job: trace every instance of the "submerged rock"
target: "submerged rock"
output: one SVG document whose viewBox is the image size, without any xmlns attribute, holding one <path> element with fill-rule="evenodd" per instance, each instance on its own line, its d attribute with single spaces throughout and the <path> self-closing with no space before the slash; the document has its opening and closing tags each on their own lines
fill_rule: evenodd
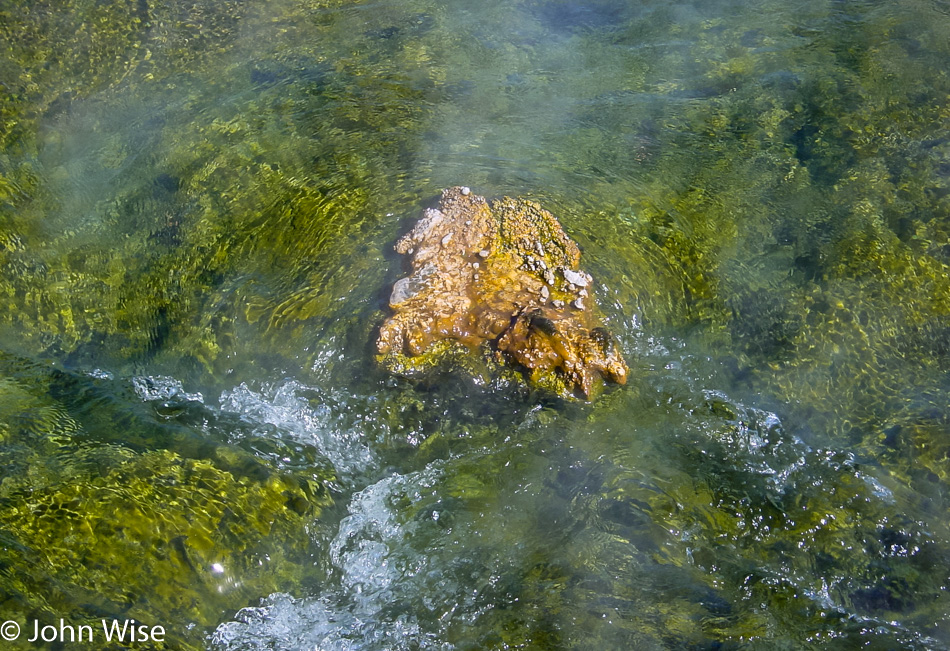
<svg viewBox="0 0 950 651">
<path fill-rule="evenodd" d="M 381 363 L 394 373 L 413 375 L 471 351 L 481 351 L 497 361 L 519 366 L 532 382 L 565 395 L 579 394 L 589 399 L 602 380 L 625 384 L 628 368 L 610 336 L 593 314 L 593 302 L 586 289 L 593 279 L 579 268 L 580 251 L 551 213 L 531 201 L 507 198 L 490 202 L 464 187 L 446 188 L 437 207 L 426 209 L 412 230 L 395 244 L 396 252 L 410 256 L 411 273 L 395 283 L 389 303 L 393 313 L 381 327 L 377 347 Z"/>
</svg>

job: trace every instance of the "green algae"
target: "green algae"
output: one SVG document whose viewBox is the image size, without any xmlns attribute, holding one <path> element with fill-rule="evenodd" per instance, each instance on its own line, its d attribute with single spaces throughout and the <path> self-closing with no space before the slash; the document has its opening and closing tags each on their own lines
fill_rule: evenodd
<svg viewBox="0 0 950 651">
<path fill-rule="evenodd" d="M 850 18 L 846 32 L 808 33 L 810 48 L 788 47 L 789 35 L 773 35 L 764 25 L 697 20 L 689 34 L 699 53 L 693 83 L 707 83 L 708 100 L 688 102 L 657 112 L 666 129 L 664 148 L 692 152 L 688 158 L 649 148 L 640 153 L 645 188 L 596 219 L 590 232 L 617 231 L 609 246 L 640 274 L 644 287 L 617 290 L 628 304 L 638 304 L 649 318 L 701 323 L 711 339 L 725 334 L 725 350 L 737 350 L 740 373 L 752 372 L 778 401 L 802 404 L 801 414 L 815 431 L 874 438 L 893 414 L 913 408 L 910 393 L 935 391 L 943 359 L 938 324 L 947 315 L 948 271 L 942 234 L 948 213 L 945 167 L 945 74 L 928 75 L 927 67 L 944 55 L 918 7 L 900 12 L 872 11 Z M 821 16 L 822 4 L 806 5 L 800 30 Z M 640 124 L 620 124 L 645 139 L 655 136 Z M 924 330 L 935 336 L 932 344 L 912 334 Z M 611 116 L 584 117 L 599 127 Z M 661 86 L 662 93 L 683 92 L 681 87 Z M 602 184 L 603 197 L 614 194 L 609 184 Z M 907 353 L 919 345 L 920 357 Z"/>
<path fill-rule="evenodd" d="M 724 12 L 725 3 L 629 6 L 601 1 L 579 14 L 566 3 L 515 3 L 524 30 L 510 36 L 511 3 L 486 3 L 475 22 L 427 2 L 358 14 L 335 10 L 341 3 L 94 3 L 0 7 L 0 329 L 6 350 L 79 368 L 170 374 L 215 389 L 261 372 L 303 376 L 379 394 L 363 406 L 388 427 L 394 465 L 451 459 L 441 491 L 463 525 L 436 555 L 448 567 L 461 547 L 485 581 L 487 609 L 449 631 L 459 648 L 559 648 L 591 642 L 641 648 L 867 642 L 857 617 L 883 618 L 946 643 L 946 582 L 931 570 L 947 564 L 948 413 L 946 405 L 950 268 L 947 18 L 932 4 L 832 3 L 815 1 Z M 108 402 L 85 384 L 33 378 L 0 380 L 0 445 L 3 449 L 3 614 L 94 619 L 102 612 L 212 626 L 246 603 L 277 589 L 300 590 L 306 524 L 325 503 L 241 448 L 202 444 L 187 417 L 172 431 L 140 405 L 95 416 L 80 401 Z M 459 182 L 491 195 L 531 196 L 557 214 L 582 248 L 608 318 L 635 361 L 630 387 L 585 410 L 510 393 L 505 383 L 388 385 L 369 370 L 367 345 L 381 319 L 378 293 L 396 271 L 384 252 L 426 198 Z M 807 474 L 779 490 L 756 471 L 747 442 L 751 428 L 785 465 Z M 781 431 L 729 399 L 705 399 L 695 387 L 722 386 L 781 415 Z M 247 584 L 221 596 L 205 570 L 223 557 L 237 559 Z M 534 515 L 501 527 L 527 476 L 546 480 L 536 501 L 520 499 Z M 891 629 L 871 641 L 884 648 L 927 644 Z M 683 370 L 688 382 L 667 368 L 695 351 L 713 361 Z M 526 426 L 496 412 L 527 410 L 544 405 Z M 400 508 L 408 522 L 426 510 L 407 497 Z M 549 458 L 566 441 L 582 452 Z M 465 523 L 487 509 L 492 526 Z M 495 571 L 475 563 L 495 557 Z"/>
<path fill-rule="evenodd" d="M 582 408 L 587 430 L 578 432 L 575 415 L 552 409 L 523 417 L 510 416 L 489 430 L 464 417 L 446 425 L 421 448 L 438 459 L 436 479 L 398 491 L 391 497 L 410 530 L 409 543 L 423 559 L 447 569 L 435 578 L 423 572 L 406 593 L 425 596 L 450 592 L 442 602 L 466 615 L 489 607 L 473 627 L 464 615 L 445 628 L 445 638 L 465 648 L 570 648 L 593 644 L 608 648 L 678 648 L 726 644 L 766 648 L 780 642 L 820 646 L 834 640 L 864 640 L 878 648 L 927 648 L 923 635 L 937 633 L 947 605 L 944 576 L 931 570 L 947 563 L 946 524 L 922 526 L 895 509 L 894 504 L 916 503 L 915 489 L 877 469 L 864 467 L 851 455 L 827 449 L 812 449 L 784 430 L 774 414 L 753 410 L 713 392 L 697 400 L 679 378 L 665 376 L 669 400 L 645 401 L 617 391 L 617 400 L 639 406 L 638 440 L 630 441 L 625 410 Z M 884 624 L 871 636 L 864 621 L 882 616 L 901 624 Z M 531 404 L 505 403 L 509 414 Z M 775 631 L 794 631 L 801 637 L 790 639 Z"/>
<path fill-rule="evenodd" d="M 164 450 L 137 455 L 128 450 L 101 448 L 73 450 L 58 482 L 4 481 L 2 527 L 7 544 L 5 552 L 6 616 L 19 615 L 24 604 L 30 604 L 31 615 L 54 622 L 61 616 L 75 624 L 91 622 L 97 625 L 102 612 L 152 623 L 185 622 L 199 625 L 194 637 L 177 625 L 173 638 L 197 643 L 204 628 L 216 624 L 221 615 L 258 596 L 282 588 L 301 569 L 290 553 L 293 548 L 305 549 L 307 539 L 302 526 L 302 516 L 287 506 L 303 500 L 297 487 L 277 479 L 261 484 L 240 480 L 206 462 L 183 459 Z M 265 541 L 281 540 L 279 548 Z"/>
<path fill-rule="evenodd" d="M 4 322 L 33 347 L 82 358 L 115 351 L 115 360 L 151 359 L 159 349 L 175 348 L 174 359 L 189 358 L 196 373 L 222 374 L 239 332 L 300 331 L 327 313 L 342 266 L 363 244 L 357 236 L 374 228 L 375 215 L 388 211 L 398 196 L 374 197 L 366 190 L 392 161 L 361 147 L 340 126 L 362 123 L 384 142 L 411 120 L 413 91 L 396 82 L 383 92 L 361 80 L 396 74 L 340 58 L 331 63 L 302 49 L 308 34 L 298 34 L 275 50 L 247 53 L 249 33 L 280 19 L 245 16 L 241 3 L 211 11 L 201 4 L 149 9 L 149 26 L 129 36 L 132 46 L 107 31 L 116 17 L 97 16 L 90 47 L 111 61 L 113 48 L 154 49 L 154 54 L 123 76 L 102 65 L 89 80 L 54 66 L 40 86 L 47 92 L 71 83 L 75 88 L 69 110 L 33 117 L 44 125 L 18 138 L 19 147 L 39 154 L 53 183 L 71 199 L 70 203 L 26 183 L 32 156 L 4 176 L 4 198 L 14 198 L 4 213 L 4 251 L 11 273 L 4 275 L 3 296 L 22 298 L 6 312 Z M 9 39 L 21 49 L 10 59 L 22 67 L 21 76 L 31 78 L 48 42 L 68 51 L 73 42 L 47 27 L 48 15 L 38 10 L 17 12 L 10 24 L 40 34 L 34 39 Z M 218 105 L 223 80 L 196 73 L 208 59 L 227 62 L 227 82 L 253 95 L 241 103 Z M 82 228 L 71 228 L 41 250 L 45 232 L 31 233 L 41 218 L 53 225 L 75 211 L 87 214 Z M 81 172 L 68 159 L 72 151 L 94 149 L 87 163 L 113 172 L 85 177 L 76 188 L 66 175 Z M 372 108 L 389 103 L 403 104 L 410 113 L 393 124 L 389 114 Z M 315 95 L 334 117 L 316 122 L 309 111 Z M 131 138 L 117 111 L 145 129 Z M 83 6 L 61 20 L 87 20 Z M 272 269 L 279 286 L 251 270 Z M 104 242 L 102 233 L 118 233 L 118 241 Z M 48 100 L 34 98 L 29 108 L 35 110 Z M 314 25 L 309 37 L 318 38 L 322 30 Z M 89 130 L 104 137 L 88 142 Z M 96 102 L 81 101 L 95 93 Z"/>
<path fill-rule="evenodd" d="M 109 407 L 104 388 L 68 391 L 66 402 L 51 398 L 71 383 L 89 385 L 89 381 L 44 371 L 36 365 L 3 357 L 4 378 L 0 391 L 0 420 L 3 424 L 0 457 L 5 472 L 0 487 L 0 537 L 2 541 L 0 613 L 24 625 L 27 618 L 56 625 L 61 617 L 73 625 L 88 624 L 99 630 L 102 618 L 139 621 L 167 629 L 166 643 L 148 648 L 201 648 L 202 636 L 226 614 L 259 595 L 293 586 L 307 573 L 311 551 L 308 526 L 331 502 L 327 489 L 333 475 L 315 469 L 299 474 L 282 471 L 234 446 L 177 440 L 177 452 L 157 447 L 169 426 L 149 421 L 144 415 L 123 417 L 119 409 Z M 174 412 L 166 405 L 164 415 L 153 420 L 167 420 Z"/>
</svg>

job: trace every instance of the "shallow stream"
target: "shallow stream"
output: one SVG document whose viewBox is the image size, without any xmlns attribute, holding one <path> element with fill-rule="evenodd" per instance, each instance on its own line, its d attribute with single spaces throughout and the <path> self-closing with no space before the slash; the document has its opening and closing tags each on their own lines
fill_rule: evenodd
<svg viewBox="0 0 950 651">
<path fill-rule="evenodd" d="M 0 618 L 24 626 L 128 619 L 165 627 L 167 637 L 138 648 L 227 650 L 252 649 L 950 649 L 950 6 L 945 0 L 586 0 L 275 0 L 91 1 L 29 3 L 0 0 Z M 481 195 L 529 197 L 553 212 L 582 250 L 582 267 L 594 276 L 593 297 L 631 367 L 630 381 L 590 402 L 568 401 L 517 384 L 480 382 L 459 371 L 416 381 L 391 377 L 375 366 L 373 342 L 401 264 L 391 247 L 443 188 L 465 184 Z"/>
</svg>

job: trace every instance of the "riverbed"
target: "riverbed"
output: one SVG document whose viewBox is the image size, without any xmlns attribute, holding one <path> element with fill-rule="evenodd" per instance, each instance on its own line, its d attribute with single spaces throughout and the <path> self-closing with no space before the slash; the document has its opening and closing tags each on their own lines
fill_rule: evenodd
<svg viewBox="0 0 950 651">
<path fill-rule="evenodd" d="M 0 3 L 0 338 L 0 618 L 28 632 L 62 623 L 97 631 L 131 619 L 166 633 L 155 649 L 947 649 L 950 642 L 950 6 L 943 0 L 708 0 L 626 2 L 621 0 L 365 0 L 116 2 Z M 629 380 L 589 401 L 566 399 L 508 378 L 489 381 L 460 369 L 409 380 L 389 374 L 375 361 L 374 344 L 393 283 L 405 270 L 392 247 L 444 188 L 460 185 L 488 197 L 525 197 L 550 210 L 580 247 L 592 299 L 630 366 Z"/>
</svg>

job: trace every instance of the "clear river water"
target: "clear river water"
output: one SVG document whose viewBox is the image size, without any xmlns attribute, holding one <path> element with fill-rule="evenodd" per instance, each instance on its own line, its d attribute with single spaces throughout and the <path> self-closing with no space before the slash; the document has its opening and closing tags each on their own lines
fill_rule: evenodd
<svg viewBox="0 0 950 651">
<path fill-rule="evenodd" d="M 949 649 L 950 635 L 950 6 L 947 0 L 171 0 L 65 0 L 58 2 L 0 1 L 0 618 L 23 629 L 13 648 L 127 648 L 103 637 L 100 622 L 134 620 L 166 632 L 133 648 L 206 650 L 761 649 Z M 413 380 L 390 376 L 374 360 L 374 341 L 402 266 L 392 247 L 442 189 L 456 184 L 490 197 L 528 197 L 550 210 L 579 245 L 599 310 L 630 364 L 630 380 L 591 401 L 566 400 L 516 382 L 484 381 L 459 370 Z M 95 642 L 27 641 L 35 627 L 60 625 L 95 625 Z"/>
</svg>

